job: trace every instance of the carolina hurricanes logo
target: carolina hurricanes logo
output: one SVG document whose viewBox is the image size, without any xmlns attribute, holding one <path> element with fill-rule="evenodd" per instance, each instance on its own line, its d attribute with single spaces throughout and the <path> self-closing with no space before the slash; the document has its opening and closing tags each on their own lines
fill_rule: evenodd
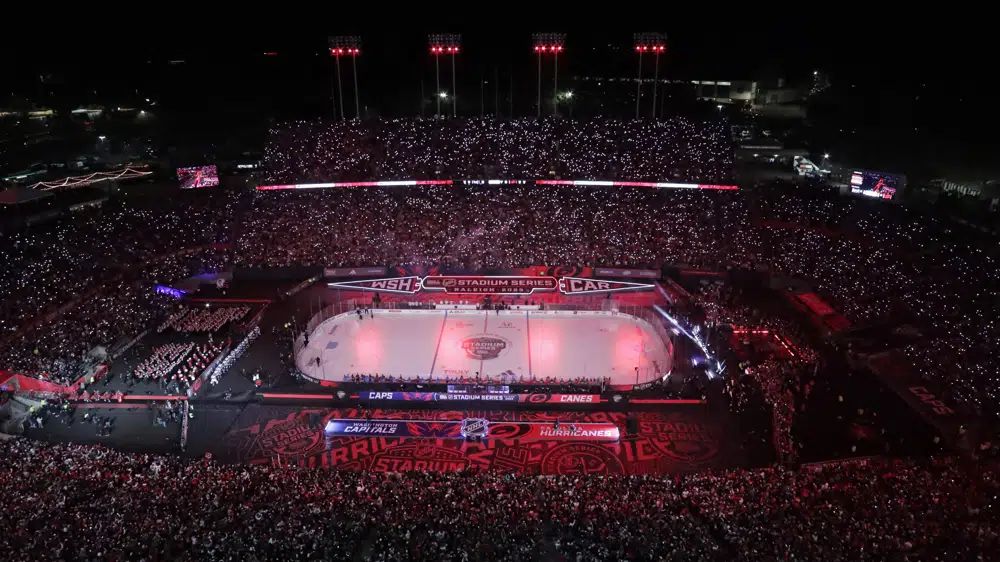
<svg viewBox="0 0 1000 562">
<path fill-rule="evenodd" d="M 505 422 L 495 423 L 490 425 L 488 430 L 490 438 L 501 439 L 516 439 L 527 435 L 531 433 L 532 425 L 525 423 Z"/>
<path fill-rule="evenodd" d="M 549 268 L 548 274 L 554 277 L 572 276 L 577 275 L 580 271 L 579 267 L 571 266 L 554 266 Z"/>
</svg>

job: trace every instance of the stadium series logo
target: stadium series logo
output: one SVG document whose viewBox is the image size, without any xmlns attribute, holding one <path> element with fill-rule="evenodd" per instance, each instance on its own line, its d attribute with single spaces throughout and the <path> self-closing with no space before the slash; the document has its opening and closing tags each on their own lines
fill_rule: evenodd
<svg viewBox="0 0 1000 562">
<path fill-rule="evenodd" d="M 267 452 L 269 456 L 276 454 L 284 456 L 299 456 L 307 453 L 319 445 L 322 437 L 321 433 L 308 425 L 304 415 L 297 418 L 292 418 L 269 424 L 257 438 L 257 446 L 262 450 Z"/>
<path fill-rule="evenodd" d="M 397 446 L 375 455 L 369 470 L 384 472 L 427 471 L 452 472 L 470 469 L 471 461 L 459 450 L 443 446 L 439 440 L 436 444 L 425 443 Z"/>
<path fill-rule="evenodd" d="M 509 341 L 504 338 L 494 335 L 487 334 L 465 338 L 462 342 L 462 347 L 465 351 L 467 356 L 472 359 L 484 360 L 495 359 L 508 347 Z"/>
<path fill-rule="evenodd" d="M 673 419 L 669 421 L 639 421 L 640 435 L 648 436 L 650 443 L 662 454 L 672 459 L 691 465 L 707 462 L 715 458 L 719 452 L 719 445 L 718 438 L 712 428 L 702 422 Z"/>
</svg>

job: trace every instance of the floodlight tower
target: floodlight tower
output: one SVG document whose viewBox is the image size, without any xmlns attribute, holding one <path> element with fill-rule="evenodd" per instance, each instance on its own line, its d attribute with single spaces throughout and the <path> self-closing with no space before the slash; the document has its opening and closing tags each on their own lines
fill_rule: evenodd
<svg viewBox="0 0 1000 562">
<path fill-rule="evenodd" d="M 428 35 L 430 52 L 435 57 L 437 92 L 437 114 L 440 115 L 440 109 L 441 99 L 444 97 L 440 88 L 440 69 L 439 58 L 441 54 L 451 55 L 452 71 L 452 79 L 453 85 L 452 94 L 453 117 L 457 116 L 457 90 L 456 67 L 456 55 L 460 52 L 461 44 L 461 35 L 452 33 L 440 33 Z"/>
<path fill-rule="evenodd" d="M 335 58 L 338 89 L 338 95 L 341 119 L 344 119 L 343 100 L 341 85 L 340 60 L 340 56 L 351 56 L 352 62 L 354 85 L 354 93 L 356 109 L 356 119 L 360 119 L 360 110 L 357 69 L 356 64 L 356 59 L 360 54 L 361 41 L 360 36 L 352 35 L 350 36 L 333 36 L 328 38 L 330 54 Z"/>
<path fill-rule="evenodd" d="M 658 78 L 659 56 L 666 51 L 666 38 L 664 34 L 656 32 L 634 33 L 634 47 L 639 56 L 639 61 L 637 81 L 637 92 L 635 117 L 638 119 L 640 115 L 640 105 L 642 78 L 642 58 L 644 53 L 652 53 L 655 57 L 654 83 L 653 84 L 654 90 L 652 103 L 653 109 L 652 116 L 656 118 L 656 101 L 658 85 Z"/>
<path fill-rule="evenodd" d="M 541 113 L 541 78 L 542 56 L 548 54 L 553 55 L 554 65 L 553 114 L 558 115 L 558 102 L 557 98 L 558 94 L 558 55 L 564 51 L 565 33 L 532 33 L 533 43 L 533 47 L 538 59 L 538 81 L 537 116 L 540 117 Z"/>
</svg>

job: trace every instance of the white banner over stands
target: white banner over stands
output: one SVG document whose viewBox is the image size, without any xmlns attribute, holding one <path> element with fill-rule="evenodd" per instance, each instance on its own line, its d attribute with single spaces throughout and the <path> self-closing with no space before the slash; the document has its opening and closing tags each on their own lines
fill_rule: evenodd
<svg viewBox="0 0 1000 562">
<path fill-rule="evenodd" d="M 494 179 L 482 180 L 446 179 L 422 180 L 410 179 L 412 180 L 357 181 L 265 185 L 259 185 L 255 188 L 260 191 L 369 187 L 397 187 L 457 185 L 532 185 L 595 187 L 639 187 L 659 189 L 684 189 L 726 191 L 734 191 L 739 189 L 738 185 L 671 182 L 638 181 L 580 180 L 546 179 Z"/>
</svg>

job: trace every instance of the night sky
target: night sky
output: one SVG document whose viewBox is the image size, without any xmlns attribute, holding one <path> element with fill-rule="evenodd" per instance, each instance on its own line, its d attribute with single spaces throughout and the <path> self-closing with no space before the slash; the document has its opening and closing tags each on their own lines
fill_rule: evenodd
<svg viewBox="0 0 1000 562">
<path fill-rule="evenodd" d="M 180 124 L 232 118 L 235 112 L 281 118 L 328 116 L 331 112 L 332 62 L 324 53 L 328 34 L 361 34 L 364 54 L 358 59 L 361 100 L 369 115 L 408 116 L 420 111 L 421 79 L 426 100 L 434 89 L 433 58 L 427 52 L 427 32 L 462 32 L 464 49 L 458 60 L 459 113 L 478 115 L 480 79 L 500 78 L 501 112 L 506 112 L 512 78 L 515 115 L 532 114 L 537 73 L 530 38 L 531 31 L 566 31 L 566 54 L 560 58 L 560 86 L 572 87 L 572 76 L 635 77 L 637 59 L 631 48 L 632 32 L 658 29 L 668 34 L 668 53 L 662 61 L 661 76 L 669 78 L 730 80 L 784 77 L 792 83 L 806 81 L 814 69 L 829 73 L 835 92 L 815 116 L 861 127 L 858 143 L 899 144 L 902 155 L 932 140 L 942 153 L 954 153 L 957 167 L 990 168 L 1000 114 L 993 99 L 998 80 L 985 55 L 996 50 L 990 35 L 970 28 L 967 20 L 960 29 L 943 20 L 920 27 L 904 26 L 901 21 L 848 16 L 835 21 L 793 10 L 775 12 L 762 23 L 736 16 L 724 24 L 710 18 L 684 24 L 667 17 L 663 26 L 649 25 L 655 18 L 634 18 L 639 24 L 615 22 L 596 32 L 592 26 L 539 17 L 535 26 L 520 23 L 509 6 L 484 5 L 475 12 L 497 11 L 499 24 L 491 28 L 472 25 L 385 25 L 369 15 L 333 18 L 347 25 L 304 26 L 277 20 L 273 26 L 243 26 L 215 18 L 120 30 L 114 32 L 81 34 L 79 25 L 45 38 L 4 36 L 0 59 L 5 71 L 0 94 L 0 106 L 25 97 L 51 105 L 153 98 Z M 486 111 L 494 104 L 493 84 L 483 87 Z M 442 85 L 450 88 L 450 74 L 442 67 Z M 551 73 L 546 67 L 543 88 L 550 87 Z M 354 112 L 348 81 L 348 114 Z"/>
</svg>

